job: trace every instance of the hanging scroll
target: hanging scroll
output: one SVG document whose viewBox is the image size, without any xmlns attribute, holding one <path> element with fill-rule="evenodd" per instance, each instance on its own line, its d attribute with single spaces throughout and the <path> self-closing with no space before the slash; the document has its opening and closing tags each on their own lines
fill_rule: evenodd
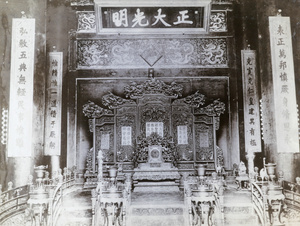
<svg viewBox="0 0 300 226">
<path fill-rule="evenodd" d="M 245 142 L 245 148 L 247 153 L 261 152 L 260 114 L 259 109 L 259 99 L 257 87 L 258 87 L 257 83 L 256 62 L 256 54 L 254 50 L 241 50 L 242 60 L 242 66 L 243 86 L 244 108 L 244 120 Z"/>
<path fill-rule="evenodd" d="M 8 154 L 8 157 L 27 157 L 31 156 L 32 148 L 32 125 L 33 121 L 32 117 L 33 107 L 33 86 L 34 64 L 35 29 L 35 19 L 20 18 L 22 19 L 14 18 L 12 21 L 12 37 L 11 60 L 10 91 L 9 114 Z"/>
<path fill-rule="evenodd" d="M 51 156 L 56 155 L 60 155 L 61 151 L 60 152 L 61 142 L 61 109 L 62 93 L 61 95 L 62 87 L 62 75 L 63 53 L 61 52 L 50 52 L 49 55 L 49 64 L 48 87 L 49 87 L 48 91 L 47 106 L 46 116 L 45 137 L 45 144 L 46 142 L 45 151 L 45 155 L 49 155 Z"/>
<path fill-rule="evenodd" d="M 295 85 L 295 81 L 293 60 L 292 45 L 290 25 L 290 17 L 281 17 L 280 15 L 275 17 L 269 17 L 270 41 L 271 46 L 272 64 L 273 83 L 274 95 L 275 122 L 277 149 L 278 152 L 299 152 L 298 125 Z"/>
</svg>

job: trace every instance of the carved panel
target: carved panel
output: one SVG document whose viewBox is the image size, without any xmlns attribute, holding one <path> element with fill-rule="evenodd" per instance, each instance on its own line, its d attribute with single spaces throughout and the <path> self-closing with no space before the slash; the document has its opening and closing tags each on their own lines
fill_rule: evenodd
<svg viewBox="0 0 300 226">
<path fill-rule="evenodd" d="M 88 119 L 89 129 L 90 132 L 93 132 L 94 126 L 94 120 L 92 119 Z"/>
<path fill-rule="evenodd" d="M 146 122 L 163 122 L 163 132 L 164 136 L 169 136 L 169 119 L 171 110 L 170 107 L 166 106 L 162 104 L 150 104 L 152 105 L 148 105 L 142 106 L 140 107 L 141 131 L 142 134 L 146 134 Z"/>
<path fill-rule="evenodd" d="M 99 106 L 93 102 L 92 101 L 88 101 L 88 103 L 84 104 L 83 107 L 83 113 L 86 117 L 91 118 L 100 118 L 102 115 L 113 114 L 112 110 L 105 109 Z"/>
<path fill-rule="evenodd" d="M 224 160 L 223 151 L 220 147 L 216 146 L 217 163 L 218 166 L 224 166 Z"/>
<path fill-rule="evenodd" d="M 180 66 L 185 67 L 194 67 L 198 68 L 209 67 L 207 68 L 215 67 L 220 68 L 228 66 L 227 45 L 227 40 L 224 38 L 198 38 L 190 39 L 187 38 L 183 39 L 136 39 L 132 40 L 128 39 L 117 39 L 119 40 L 107 39 L 96 40 L 88 39 L 77 39 L 77 69 L 94 69 L 118 67 L 119 68 L 142 68 L 152 65 L 163 67 L 176 67 Z"/>
<path fill-rule="evenodd" d="M 214 100 L 213 103 L 212 103 L 205 107 L 201 108 L 199 108 L 195 109 L 194 113 L 197 114 L 205 114 L 211 116 L 219 116 L 225 112 L 225 104 L 219 100 L 217 99 L 218 100 Z"/>
<path fill-rule="evenodd" d="M 227 30 L 227 16 L 226 11 L 211 11 L 210 20 L 210 32 L 226 32 Z"/>
<path fill-rule="evenodd" d="M 214 144 L 213 125 L 207 125 L 204 123 L 198 123 L 193 126 L 195 126 L 195 130 L 196 154 L 196 160 L 199 161 L 213 161 L 214 159 Z"/>
<path fill-rule="evenodd" d="M 207 124 L 212 124 L 213 122 L 213 117 L 205 115 L 195 115 L 195 121 L 198 122 L 205 122 Z"/>
<path fill-rule="evenodd" d="M 116 119 L 117 140 L 117 161 L 122 162 L 131 162 L 133 158 L 134 146 L 134 142 L 136 135 L 135 133 L 136 129 L 136 125 L 135 114 L 133 111 L 133 113 L 120 116 L 117 116 Z M 122 128 L 123 126 L 127 126 L 131 127 L 131 144 L 133 145 L 122 145 Z"/>
<path fill-rule="evenodd" d="M 129 85 L 125 87 L 124 88 L 124 92 L 126 96 L 132 98 L 141 97 L 146 94 L 163 94 L 167 96 L 177 97 L 182 95 L 183 86 L 173 82 L 171 84 L 167 84 L 161 80 L 158 80 L 154 78 L 153 78 L 149 80 L 148 80 L 141 84 L 136 84 L 138 83 L 133 82 Z M 151 101 L 157 97 L 150 97 L 150 96 L 145 99 L 151 100 Z M 166 97 L 160 96 L 159 97 L 161 102 L 162 101 L 161 97 L 162 98 L 166 99 Z"/>
<path fill-rule="evenodd" d="M 185 164 L 179 163 L 178 166 L 179 169 L 189 169 L 194 170 L 195 166 L 194 168 L 194 164 Z"/>
<path fill-rule="evenodd" d="M 173 135 L 174 141 L 177 147 L 177 151 L 179 156 L 179 161 L 192 161 L 193 159 L 194 148 L 193 147 L 193 135 L 192 130 L 193 116 L 192 116 L 190 108 L 186 105 L 184 106 L 179 106 L 173 107 L 172 116 L 172 121 Z M 186 125 L 187 127 L 188 144 L 178 144 L 177 129 L 178 126 L 183 126 L 181 125 Z"/>
<path fill-rule="evenodd" d="M 77 28 L 77 32 L 86 32 L 95 33 L 96 31 L 96 21 L 95 12 L 93 11 L 78 11 L 76 12 L 77 16 L 78 24 Z"/>
<path fill-rule="evenodd" d="M 135 104 L 135 102 L 134 100 L 126 99 L 123 98 L 113 94 L 114 93 L 109 92 L 109 93 L 103 96 L 102 99 L 102 103 L 105 107 L 106 106 L 111 109 L 112 108 L 117 108 L 125 104 Z"/>
<path fill-rule="evenodd" d="M 106 123 L 114 123 L 114 117 L 112 116 L 102 116 L 101 118 L 97 118 L 95 119 L 95 123 L 96 125 L 100 125 Z"/>
<path fill-rule="evenodd" d="M 102 126 L 96 126 L 95 130 L 96 134 L 96 138 L 95 143 L 96 151 L 97 153 L 100 149 L 104 152 L 103 153 L 104 162 L 110 162 L 114 161 L 114 125 L 104 125 Z M 102 135 L 109 135 L 108 146 L 108 148 L 106 149 L 102 149 L 100 148 L 107 145 L 101 145 L 101 139 Z"/>
<path fill-rule="evenodd" d="M 122 108 L 118 108 L 117 110 L 117 114 L 120 115 L 128 113 L 134 113 L 132 112 L 136 113 L 137 109 L 136 106 L 132 107 L 123 106 Z"/>
<path fill-rule="evenodd" d="M 181 99 L 178 99 L 173 102 L 173 104 L 187 104 L 191 106 L 192 107 L 198 108 L 199 107 L 204 104 L 205 100 L 205 96 L 204 95 L 199 93 L 199 91 L 196 92 L 196 93 Z"/>
</svg>

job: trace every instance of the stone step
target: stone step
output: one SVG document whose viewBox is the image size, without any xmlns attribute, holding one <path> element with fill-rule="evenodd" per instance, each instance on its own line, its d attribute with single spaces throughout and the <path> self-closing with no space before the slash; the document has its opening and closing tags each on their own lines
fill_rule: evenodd
<svg viewBox="0 0 300 226">
<path fill-rule="evenodd" d="M 92 226 L 92 219 L 90 218 L 63 218 L 59 219 L 59 220 L 56 225 L 63 226 Z"/>
<path fill-rule="evenodd" d="M 224 205 L 224 214 L 230 213 L 233 214 L 246 214 L 246 215 L 250 214 L 254 214 L 254 210 L 252 205 L 250 202 L 250 204 L 245 206 L 246 205 L 231 205 L 227 206 L 229 205 Z"/>
<path fill-rule="evenodd" d="M 63 208 L 61 212 L 62 213 L 64 213 L 60 215 L 64 217 L 68 217 L 85 218 L 91 218 L 92 216 L 92 212 L 91 208 L 89 209 L 84 208 L 80 207 L 76 207 L 78 208 L 67 209 L 69 208 Z"/>
<path fill-rule="evenodd" d="M 256 226 L 260 225 L 259 222 L 258 217 L 254 214 L 247 214 L 249 215 L 243 214 L 237 214 L 231 213 L 233 214 L 225 214 L 224 217 L 224 225 L 229 226 L 251 226 L 256 225 Z"/>
<path fill-rule="evenodd" d="M 184 206 L 176 206 L 172 205 L 174 206 L 163 206 L 165 207 L 159 206 L 134 206 L 130 207 L 129 214 L 131 214 L 133 216 L 168 216 L 179 215 L 183 216 L 185 214 L 185 210 Z"/>
<path fill-rule="evenodd" d="M 134 217 L 129 217 L 131 218 L 127 220 L 126 225 L 131 226 L 186 226 L 188 225 L 185 220 L 183 216 L 150 216 L 144 217 L 146 216 L 142 216 L 138 217 L 136 216 Z"/>
</svg>

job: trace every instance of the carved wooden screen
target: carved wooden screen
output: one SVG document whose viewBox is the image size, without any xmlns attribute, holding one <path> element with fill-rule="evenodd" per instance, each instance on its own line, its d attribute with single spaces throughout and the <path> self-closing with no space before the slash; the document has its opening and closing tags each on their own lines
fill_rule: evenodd
<svg viewBox="0 0 300 226">
<path fill-rule="evenodd" d="M 131 162 L 133 159 L 133 154 L 134 150 L 137 125 L 136 117 L 137 117 L 136 111 L 136 107 L 122 107 L 124 108 L 117 109 L 116 122 L 116 150 L 117 162 Z"/>
<path fill-rule="evenodd" d="M 193 161 L 194 159 L 194 152 L 193 125 L 193 116 L 191 112 L 191 107 L 187 105 L 173 105 L 172 108 L 172 124 L 173 138 L 176 145 L 179 158 L 179 161 Z M 179 142 L 180 138 L 183 138 L 179 136 L 186 136 L 178 133 L 180 133 L 181 132 L 177 130 L 182 126 L 186 126 L 186 130 L 187 142 Z"/>
<path fill-rule="evenodd" d="M 103 150 L 104 161 L 107 162 L 114 162 L 114 136 L 115 138 L 114 129 L 114 118 L 112 117 L 104 116 L 100 118 L 95 120 L 94 135 L 94 150 L 95 150 L 97 154 L 99 150 Z"/>
<path fill-rule="evenodd" d="M 120 162 L 124 163 L 123 170 L 132 170 L 135 164 L 137 148 L 139 140 L 146 138 L 147 133 L 146 129 L 147 125 L 158 126 L 160 130 L 157 136 L 165 138 L 175 145 L 176 159 L 179 169 L 194 169 L 194 164 L 203 163 L 207 164 L 209 169 L 214 169 L 217 164 L 216 145 L 216 131 L 219 126 L 219 116 L 225 112 L 225 104 L 216 99 L 210 105 L 205 104 L 205 96 L 199 92 L 190 95 L 182 98 L 182 86 L 174 82 L 169 85 L 160 80 L 150 79 L 141 84 L 134 83 L 124 88 L 125 98 L 109 93 L 102 97 L 102 104 L 109 109 L 102 108 L 90 102 L 84 106 L 84 114 L 88 117 L 95 118 L 93 127 L 94 137 L 94 161 L 96 161 L 96 154 L 99 150 L 103 151 L 104 157 L 103 161 L 110 164 Z M 154 130 L 148 128 L 150 132 Z"/>
<path fill-rule="evenodd" d="M 146 135 L 146 124 L 151 122 L 162 123 L 163 131 L 163 136 L 169 136 L 170 134 L 170 112 L 171 114 L 170 102 L 169 98 L 163 95 L 146 95 L 144 99 L 143 97 L 138 103 L 139 110 L 140 128 L 141 129 L 139 133 Z"/>
<path fill-rule="evenodd" d="M 208 169 L 214 169 L 215 165 L 215 147 L 216 149 L 215 142 L 215 137 L 214 118 L 213 116 L 201 115 L 195 115 L 194 131 L 195 139 L 195 160 L 198 162 L 204 163 L 208 164 Z"/>
</svg>

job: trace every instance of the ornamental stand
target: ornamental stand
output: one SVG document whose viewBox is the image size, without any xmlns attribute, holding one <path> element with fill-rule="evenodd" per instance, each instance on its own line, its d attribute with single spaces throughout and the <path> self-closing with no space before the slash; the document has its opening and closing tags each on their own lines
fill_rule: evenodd
<svg viewBox="0 0 300 226">
<path fill-rule="evenodd" d="M 45 187 L 44 184 L 43 177 L 45 172 L 48 167 L 49 166 L 45 166 L 41 165 L 41 166 L 34 167 L 35 170 L 37 174 L 36 184 L 37 184 L 29 194 L 29 200 L 27 201 L 28 207 L 25 211 L 25 215 L 29 215 L 27 216 L 30 217 L 32 226 L 33 225 L 46 226 L 47 224 L 47 216 L 49 200 L 49 192 L 47 192 Z M 35 224 L 33 222 L 34 220 Z"/>
<path fill-rule="evenodd" d="M 281 226 L 285 224 L 281 223 L 281 214 L 283 210 L 285 197 L 282 192 L 283 188 L 278 186 L 269 186 L 269 188 L 267 198 L 267 202 L 269 218 L 270 222 L 272 226 Z"/>
</svg>

